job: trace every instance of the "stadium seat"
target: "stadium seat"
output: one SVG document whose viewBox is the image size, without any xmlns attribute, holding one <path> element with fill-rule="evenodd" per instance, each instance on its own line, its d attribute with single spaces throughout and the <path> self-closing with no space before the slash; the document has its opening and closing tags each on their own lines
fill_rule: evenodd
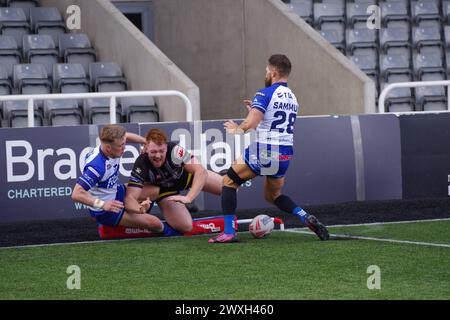
<svg viewBox="0 0 450 320">
<path fill-rule="evenodd" d="M 429 87 L 419 87 L 415 89 L 415 93 L 416 99 L 417 109 L 427 111 L 424 109 L 429 109 L 430 106 L 424 107 L 428 103 L 442 103 L 446 106 L 446 91 L 444 86 L 433 86 Z M 447 79 L 445 73 L 437 72 L 430 73 L 423 73 L 419 80 L 422 81 L 438 81 Z"/>
<path fill-rule="evenodd" d="M 362 28 L 358 29 L 348 29 L 346 32 L 346 36 L 347 50 L 352 54 L 356 48 L 368 48 L 366 47 L 375 48 L 378 52 L 377 34 L 376 30 L 371 30 L 367 28 Z"/>
<path fill-rule="evenodd" d="M 399 110 L 397 109 L 404 107 L 405 105 L 409 105 L 406 111 L 409 111 L 409 109 L 413 109 L 414 103 L 412 92 L 411 88 L 395 88 L 390 91 L 386 97 L 386 105 L 390 106 L 391 111 L 393 109 Z M 387 77 L 387 82 L 380 84 L 382 90 L 389 84 L 403 82 L 411 82 L 412 78 L 411 74 L 392 74 Z"/>
<path fill-rule="evenodd" d="M 450 48 L 450 26 L 444 26 L 444 36 L 445 48 Z"/>
<path fill-rule="evenodd" d="M 324 38 L 331 44 L 339 50 L 345 54 L 345 48 L 343 40 L 342 42 L 342 38 L 339 34 L 338 31 L 331 29 L 327 30 L 320 30 L 319 32 L 323 38 Z"/>
<path fill-rule="evenodd" d="M 81 109 L 79 107 L 77 100 L 73 99 L 49 99 L 44 102 L 44 115 L 48 120 L 49 125 L 53 126 L 70 125 L 79 125 L 83 123 L 83 117 Z"/>
<path fill-rule="evenodd" d="M 381 1 L 379 3 L 381 14 L 382 25 L 385 26 L 391 21 L 404 21 L 409 22 L 410 18 L 407 3 L 402 1 Z"/>
<path fill-rule="evenodd" d="M 89 75 L 89 64 L 96 61 L 96 53 L 90 42 L 90 41 L 87 35 L 83 33 L 70 33 L 66 34 L 59 34 L 59 48 L 60 56 L 63 62 L 68 63 L 80 63 L 83 67 L 87 75 Z"/>
<path fill-rule="evenodd" d="M 330 36 L 331 35 L 329 34 L 334 34 L 333 38 L 335 42 L 336 46 L 343 47 L 345 50 L 345 26 L 343 23 L 337 22 L 323 22 L 321 25 L 321 29 L 317 32 L 325 31 L 324 35 L 326 36 Z M 333 31 L 331 33 L 327 30 L 329 30 Z"/>
<path fill-rule="evenodd" d="M 107 92 L 122 91 L 127 90 L 127 83 L 125 78 L 120 67 L 117 63 L 111 62 L 99 62 L 95 63 L 91 63 L 89 66 L 89 71 L 92 91 L 99 92 Z"/>
<path fill-rule="evenodd" d="M 450 74 L 450 50 L 446 50 L 445 57 L 446 61 L 446 65 L 447 69 L 446 70 L 447 74 Z"/>
<path fill-rule="evenodd" d="M 61 93 L 80 93 L 89 92 L 89 82 L 86 76 L 83 66 L 80 64 L 53 64 L 53 86 L 56 92 Z"/>
<path fill-rule="evenodd" d="M 393 27 L 391 26 L 386 28 L 382 28 L 380 31 L 380 36 L 379 40 L 381 49 L 385 54 L 390 47 L 401 47 L 410 48 L 410 32 L 409 27 Z"/>
<path fill-rule="evenodd" d="M 338 22 L 345 26 L 345 17 L 344 4 L 332 2 L 330 3 L 324 2 L 326 3 L 314 3 L 313 6 L 314 21 L 315 25 L 319 27 L 325 22 Z"/>
<path fill-rule="evenodd" d="M 298 15 L 303 19 L 309 24 L 313 27 L 313 7 L 312 0 L 291 0 L 289 3 L 289 7 Z"/>
<path fill-rule="evenodd" d="M 0 65 L 5 69 L 7 73 L 9 78 L 12 79 L 13 77 L 13 65 L 21 63 L 22 55 L 14 37 L 5 35 L 0 35 Z"/>
<path fill-rule="evenodd" d="M 86 93 L 90 92 L 90 85 L 85 73 L 83 66 L 80 64 L 55 64 L 53 67 L 53 86 L 54 92 L 59 93 Z M 78 99 L 78 105 L 81 107 L 83 104 L 83 99 Z"/>
<path fill-rule="evenodd" d="M 84 100 L 83 109 L 89 124 L 106 124 L 110 123 L 110 98 L 90 98 Z M 116 113 L 117 123 L 122 122 L 121 111 L 121 107 L 119 103 L 117 103 Z"/>
<path fill-rule="evenodd" d="M 52 86 L 50 81 L 47 76 L 47 72 L 44 66 L 40 64 L 19 64 L 14 66 L 14 86 L 20 94 L 47 94 L 52 92 Z"/>
<path fill-rule="evenodd" d="M 413 104 L 407 103 L 402 103 L 392 102 L 388 102 L 386 107 L 388 112 L 412 112 L 414 111 L 414 107 Z"/>
<path fill-rule="evenodd" d="M 442 1 L 442 8 L 443 22 L 447 24 L 450 24 L 450 1 L 446 0 L 447 1 Z"/>
<path fill-rule="evenodd" d="M 22 8 L 0 8 L 0 30 L 1 34 L 5 35 L 9 35 L 15 38 L 17 44 L 21 49 L 22 43 L 22 37 L 26 34 L 30 34 L 30 26 L 27 20 L 27 18 Z"/>
<path fill-rule="evenodd" d="M 427 26 L 422 25 L 417 27 L 413 27 L 412 34 L 413 46 L 420 51 L 423 46 L 433 45 L 434 46 L 442 46 L 441 32 L 439 25 Z"/>
<path fill-rule="evenodd" d="M 366 12 L 369 6 L 376 5 L 376 1 L 374 0 L 366 0 L 363 2 L 358 2 L 350 3 L 352 2 L 347 3 L 346 7 L 346 11 L 347 25 L 353 28 L 355 23 L 358 22 L 363 22 L 365 25 L 371 14 Z"/>
<path fill-rule="evenodd" d="M 122 97 L 121 100 L 122 112 L 125 117 L 126 121 L 131 123 L 146 122 L 159 122 L 159 113 L 158 108 L 153 97 Z"/>
<path fill-rule="evenodd" d="M 439 2 L 431 0 L 422 0 L 418 1 L 411 1 L 411 13 L 413 22 L 418 23 L 423 20 L 435 20 L 440 22 L 441 19 L 439 11 Z"/>
<path fill-rule="evenodd" d="M 439 73 L 445 73 L 443 65 L 442 57 L 440 53 L 431 52 L 422 53 L 418 53 L 414 55 L 414 70 L 416 77 L 421 78 L 424 72 L 430 73 L 434 72 Z"/>
<path fill-rule="evenodd" d="M 6 2 L 6 6 L 8 7 L 15 8 L 19 8 L 23 10 L 27 18 L 28 21 L 30 17 L 30 9 L 34 7 L 39 7 L 40 5 L 40 1 L 38 0 L 7 0 Z"/>
<path fill-rule="evenodd" d="M 408 61 L 409 65 L 412 65 L 412 52 L 411 48 L 403 47 L 388 47 L 386 54 L 389 55 L 401 55 L 405 57 Z"/>
<path fill-rule="evenodd" d="M 376 71 L 378 68 L 378 61 L 377 63 L 378 58 L 377 55 L 371 54 L 358 54 L 350 56 L 349 55 L 350 60 L 358 66 L 361 70 L 365 72 L 370 71 Z"/>
<path fill-rule="evenodd" d="M 387 81 L 389 74 L 411 74 L 410 66 L 410 62 L 406 56 L 395 54 L 382 54 L 380 57 L 380 75 Z"/>
<path fill-rule="evenodd" d="M 8 95 L 12 93 L 12 86 L 11 81 L 8 75 L 8 73 L 4 67 L 0 65 L 0 95 Z M 1 103 L 0 101 L 0 105 L 1 107 Z"/>
<path fill-rule="evenodd" d="M 446 111 L 448 110 L 448 106 L 446 102 L 446 100 L 442 100 L 438 101 L 425 101 L 422 108 L 423 108 L 423 111 Z"/>
<path fill-rule="evenodd" d="M 10 127 L 28 127 L 28 105 L 27 101 L 5 101 L 3 105 L 3 114 L 6 121 Z M 41 126 L 44 124 L 43 120 L 42 111 L 38 107 L 35 102 L 34 109 L 34 126 Z"/>
<path fill-rule="evenodd" d="M 58 9 L 53 7 L 34 7 L 30 9 L 30 20 L 31 30 L 36 34 L 45 34 L 50 35 L 53 39 L 55 45 L 59 45 L 58 41 L 59 39 L 59 35 L 65 33 L 66 29 L 64 21 Z"/>
<path fill-rule="evenodd" d="M 47 73 L 47 77 L 52 77 L 53 65 L 54 64 L 59 62 L 58 52 L 53 41 L 53 38 L 49 35 L 41 34 L 43 35 L 23 35 L 23 52 L 24 62 L 29 63 L 41 64 L 45 66 Z"/>
</svg>

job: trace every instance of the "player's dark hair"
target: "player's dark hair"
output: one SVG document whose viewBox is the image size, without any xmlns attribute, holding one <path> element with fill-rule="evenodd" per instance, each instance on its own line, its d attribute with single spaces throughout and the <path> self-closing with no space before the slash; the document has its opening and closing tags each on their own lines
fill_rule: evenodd
<svg viewBox="0 0 450 320">
<path fill-rule="evenodd" d="M 113 142 L 117 139 L 121 139 L 125 136 L 126 132 L 125 128 L 119 125 L 106 125 L 101 129 L 100 134 L 100 138 L 101 142 L 110 144 L 111 143 L 115 143 Z"/>
<path fill-rule="evenodd" d="M 149 142 L 151 141 L 158 145 L 166 144 L 167 142 L 167 137 L 164 131 L 163 131 L 159 129 L 152 129 L 147 133 L 146 137 L 146 141 Z"/>
<path fill-rule="evenodd" d="M 270 66 L 272 66 L 276 68 L 282 77 L 283 76 L 289 76 L 289 75 L 291 71 L 291 63 L 289 59 L 286 55 L 280 54 L 275 54 L 270 57 L 268 61 Z"/>
</svg>

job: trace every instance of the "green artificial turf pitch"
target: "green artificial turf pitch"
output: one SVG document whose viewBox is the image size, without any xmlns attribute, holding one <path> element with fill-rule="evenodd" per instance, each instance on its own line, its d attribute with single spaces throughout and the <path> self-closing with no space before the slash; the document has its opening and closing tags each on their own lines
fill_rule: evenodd
<svg viewBox="0 0 450 320">
<path fill-rule="evenodd" d="M 395 243 L 356 239 L 332 238 L 328 241 L 320 241 L 316 236 L 292 232 L 275 231 L 266 239 L 254 239 L 247 233 L 239 233 L 240 242 L 231 244 L 208 244 L 208 236 L 153 238 L 125 241 L 113 241 L 96 243 L 0 249 L 0 299 L 195 299 L 269 299 L 273 300 L 310 299 L 450 299 L 450 220 L 430 222 L 337 227 L 330 227 L 331 234 L 346 234 L 387 239 L 417 241 L 431 243 L 447 244 L 447 248 L 423 245 Z M 67 268 L 73 265 L 80 267 L 80 289 L 67 289 L 67 280 L 72 274 L 67 274 Z M 368 268 L 373 265 L 379 266 L 381 289 L 368 289 Z"/>
</svg>

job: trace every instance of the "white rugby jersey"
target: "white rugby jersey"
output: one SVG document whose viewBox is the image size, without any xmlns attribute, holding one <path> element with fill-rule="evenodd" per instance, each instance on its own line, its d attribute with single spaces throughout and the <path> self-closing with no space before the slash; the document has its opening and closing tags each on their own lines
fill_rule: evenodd
<svg viewBox="0 0 450 320">
<path fill-rule="evenodd" d="M 117 190 L 117 186 L 119 179 L 119 173 L 120 157 L 112 159 L 107 157 L 101 150 L 99 145 L 98 147 L 92 149 L 86 156 L 86 162 L 82 176 L 80 176 L 77 182 L 79 184 L 94 197 L 105 201 L 115 199 Z M 94 211 L 101 211 L 101 209 L 97 209 L 90 207 L 89 208 Z"/>
<path fill-rule="evenodd" d="M 293 144 L 293 136 L 294 126 L 299 108 L 297 99 L 293 92 L 288 87 L 286 82 L 278 82 L 269 87 L 258 90 L 253 99 L 252 108 L 255 108 L 264 113 L 264 117 L 256 129 L 257 137 L 257 142 L 266 144 L 292 146 Z"/>
</svg>

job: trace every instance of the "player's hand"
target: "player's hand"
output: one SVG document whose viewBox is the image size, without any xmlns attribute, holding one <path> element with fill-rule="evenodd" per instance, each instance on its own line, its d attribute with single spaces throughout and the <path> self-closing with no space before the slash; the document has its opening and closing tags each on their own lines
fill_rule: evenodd
<svg viewBox="0 0 450 320">
<path fill-rule="evenodd" d="M 239 134 L 244 132 L 240 129 L 239 130 L 239 125 L 234 122 L 235 121 L 229 120 L 224 123 L 224 129 L 225 129 L 227 133 L 232 134 Z"/>
<path fill-rule="evenodd" d="M 123 202 L 115 200 L 109 200 L 105 202 L 102 209 L 105 211 L 109 211 L 113 212 L 118 213 L 124 208 L 124 206 Z"/>
<path fill-rule="evenodd" d="M 141 213 L 145 213 L 146 212 L 150 209 L 152 202 L 149 197 L 148 199 L 147 197 L 147 199 L 141 202 L 140 205 L 139 210 Z"/>
<path fill-rule="evenodd" d="M 190 204 L 192 201 L 192 199 L 186 196 L 176 195 L 175 196 L 171 196 L 167 198 L 167 200 L 172 201 L 178 202 L 184 204 Z"/>
<path fill-rule="evenodd" d="M 252 101 L 250 100 L 245 99 L 244 101 L 243 99 L 244 104 L 248 111 L 249 112 L 250 112 L 252 108 L 251 109 L 252 104 Z"/>
</svg>

